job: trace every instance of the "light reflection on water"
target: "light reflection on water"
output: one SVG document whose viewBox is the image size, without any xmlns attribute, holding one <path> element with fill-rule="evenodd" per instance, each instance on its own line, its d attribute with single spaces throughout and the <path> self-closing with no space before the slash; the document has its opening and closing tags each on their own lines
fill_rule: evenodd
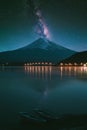
<svg viewBox="0 0 87 130">
<path fill-rule="evenodd" d="M 37 108 L 46 109 L 51 112 L 53 112 L 59 115 L 60 114 L 64 114 L 71 113 L 69 114 L 76 113 L 87 113 L 87 67 L 62 67 L 42 66 L 26 66 L 24 67 L 6 67 L 0 68 L 0 100 L 1 104 L 0 109 L 0 125 L 4 124 L 3 125 L 3 126 L 10 124 L 17 122 L 17 114 L 21 111 L 30 112 L 33 108 Z"/>
<path fill-rule="evenodd" d="M 52 76 L 51 72 L 52 74 L 52 66 L 25 66 L 24 68 L 26 73 L 28 73 L 32 78 L 32 76 L 35 77 L 44 79 L 45 78 L 50 78 L 51 80 L 51 74 Z"/>
<path fill-rule="evenodd" d="M 31 76 L 32 78 L 32 76 L 35 77 L 45 79 L 46 78 L 50 78 L 50 80 L 55 73 L 57 77 L 58 76 L 62 78 L 64 77 L 62 76 L 69 76 L 67 77 L 74 76 L 84 76 L 87 72 L 87 67 L 82 67 L 84 66 L 80 67 L 75 66 L 77 67 L 56 67 L 56 70 L 55 67 L 49 66 L 25 66 L 24 68 L 25 72 Z"/>
</svg>

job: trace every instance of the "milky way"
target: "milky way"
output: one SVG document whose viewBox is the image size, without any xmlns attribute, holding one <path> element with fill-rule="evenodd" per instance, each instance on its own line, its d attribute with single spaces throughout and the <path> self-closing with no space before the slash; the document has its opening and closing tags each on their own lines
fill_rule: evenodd
<svg viewBox="0 0 87 130">
<path fill-rule="evenodd" d="M 34 17 L 35 15 L 35 20 L 37 21 L 36 24 L 35 28 L 35 32 L 41 36 L 39 37 L 42 37 L 48 39 L 49 37 L 49 32 L 47 26 L 43 17 L 40 9 L 34 2 L 34 0 L 28 0 L 27 3 L 32 10 Z"/>
<path fill-rule="evenodd" d="M 31 43 L 40 37 L 48 38 L 49 36 L 49 40 L 50 40 L 65 47 L 73 50 L 80 51 L 87 50 L 87 0 L 32 0 L 14 0 L 16 1 L 8 0 L 0 0 L 0 51 L 14 50 L 15 49 L 22 47 Z"/>
</svg>

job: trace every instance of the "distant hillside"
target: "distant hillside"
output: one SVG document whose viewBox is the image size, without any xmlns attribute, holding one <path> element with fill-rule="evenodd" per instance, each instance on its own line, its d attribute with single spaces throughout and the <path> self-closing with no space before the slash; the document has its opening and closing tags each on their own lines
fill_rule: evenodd
<svg viewBox="0 0 87 130">
<path fill-rule="evenodd" d="M 67 63 L 67 64 L 71 63 L 72 64 L 77 63 L 78 65 L 82 63 L 87 63 L 87 51 L 83 51 L 85 52 L 79 52 L 73 55 L 68 58 L 65 58 L 67 59 L 60 61 L 63 63 Z"/>
<path fill-rule="evenodd" d="M 46 63 L 52 62 L 50 63 L 55 64 L 64 59 L 74 54 L 75 52 L 66 48 L 63 47 L 52 42 L 48 40 L 45 40 L 41 38 L 32 43 L 26 46 L 13 51 L 1 52 L 0 55 L 0 64 L 16 65 L 24 65 L 26 63 L 33 63 L 38 62 L 36 63 L 41 62 L 39 63 L 44 62 L 48 62 Z"/>
</svg>

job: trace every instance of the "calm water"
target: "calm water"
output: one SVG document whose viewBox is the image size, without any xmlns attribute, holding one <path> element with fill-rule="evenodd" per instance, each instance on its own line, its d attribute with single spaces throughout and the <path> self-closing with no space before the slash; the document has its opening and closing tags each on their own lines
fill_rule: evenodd
<svg viewBox="0 0 87 130">
<path fill-rule="evenodd" d="M 0 68 L 0 130 L 7 130 L 14 129 L 16 130 L 18 128 L 19 130 L 23 128 L 19 122 L 18 115 L 19 112 L 30 112 L 34 109 L 36 108 L 50 112 L 57 116 L 65 114 L 87 114 L 87 68 L 85 67 L 38 67 L 40 66 L 36 67 L 30 66 L 32 67 L 14 67 Z"/>
</svg>

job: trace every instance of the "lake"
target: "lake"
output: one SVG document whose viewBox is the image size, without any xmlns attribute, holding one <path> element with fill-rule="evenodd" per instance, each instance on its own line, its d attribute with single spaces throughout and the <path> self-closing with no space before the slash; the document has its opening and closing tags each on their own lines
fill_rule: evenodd
<svg viewBox="0 0 87 130">
<path fill-rule="evenodd" d="M 39 109 L 53 114 L 54 115 L 59 116 L 67 114 L 87 114 L 87 67 L 62 67 L 42 66 L 25 66 L 23 67 L 0 67 L 0 130 L 14 130 L 18 129 L 19 130 L 24 129 L 26 130 L 26 126 L 22 126 L 19 121 L 18 116 L 19 112 L 26 112 L 31 113 L 33 109 Z"/>
</svg>

